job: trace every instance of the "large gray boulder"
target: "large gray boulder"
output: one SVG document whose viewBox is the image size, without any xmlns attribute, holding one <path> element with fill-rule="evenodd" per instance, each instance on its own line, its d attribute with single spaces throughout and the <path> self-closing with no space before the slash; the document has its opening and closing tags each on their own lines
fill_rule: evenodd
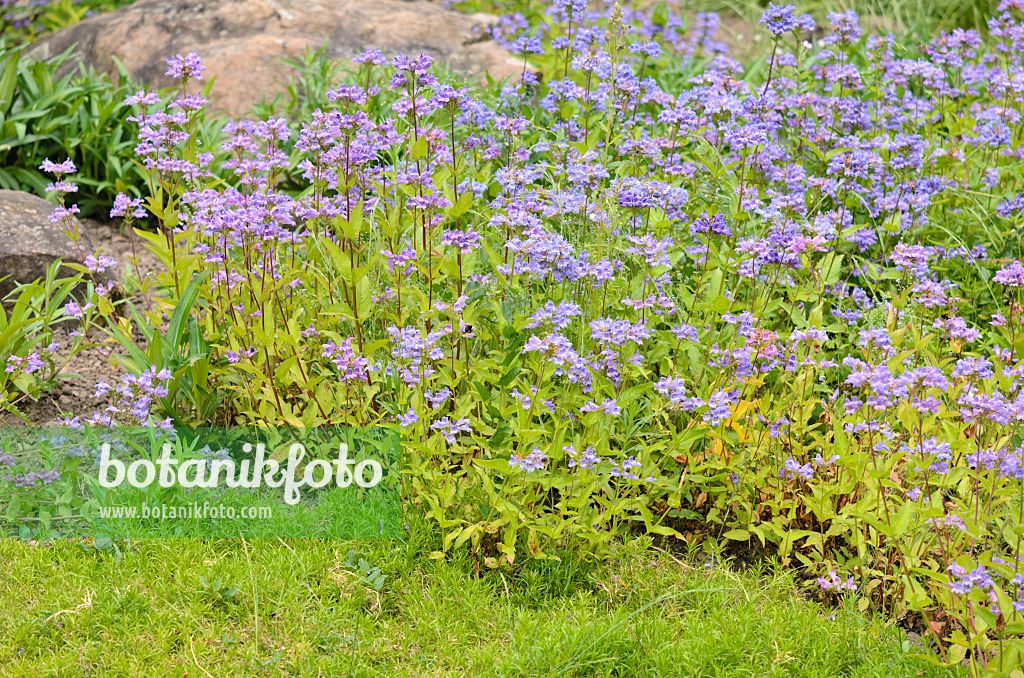
<svg viewBox="0 0 1024 678">
<path fill-rule="evenodd" d="M 216 78 L 210 97 L 214 108 L 242 117 L 266 92 L 268 100 L 281 90 L 291 71 L 280 59 L 301 56 L 308 50 L 326 47 L 331 58 L 346 59 L 374 46 L 389 55 L 400 51 L 416 57 L 422 50 L 469 78 L 482 79 L 487 72 L 497 80 L 520 72 L 522 62 L 488 39 L 478 20 L 443 8 L 440 2 L 385 0 L 140 0 L 118 10 L 93 17 L 52 34 L 35 43 L 32 53 L 39 57 L 53 56 L 76 44 L 80 61 L 115 76 L 117 72 L 114 56 L 123 63 L 130 75 L 156 88 L 174 84 L 165 74 L 165 58 L 195 50 L 203 57 L 207 69 L 204 79 Z"/>
<path fill-rule="evenodd" d="M 77 247 L 63 231 L 63 226 L 49 221 L 49 216 L 54 210 L 54 206 L 41 198 L 25 192 L 6 190 L 0 190 L 0 279 L 0 300 L 21 283 L 29 283 L 46 275 L 47 267 L 58 258 L 64 262 L 82 264 L 85 256 L 93 253 L 93 246 L 87 233 L 79 226 L 81 236 Z M 62 266 L 61 275 L 74 275 L 76 271 Z"/>
</svg>

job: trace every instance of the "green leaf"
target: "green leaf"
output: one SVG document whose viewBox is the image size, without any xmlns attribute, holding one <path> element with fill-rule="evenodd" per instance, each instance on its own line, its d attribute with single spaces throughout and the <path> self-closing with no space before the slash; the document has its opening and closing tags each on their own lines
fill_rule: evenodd
<svg viewBox="0 0 1024 678">
<path fill-rule="evenodd" d="M 420 136 L 412 145 L 410 148 L 410 154 L 413 159 L 421 159 L 425 158 L 429 149 L 427 138 L 424 136 Z"/>
<path fill-rule="evenodd" d="M 669 13 L 666 0 L 659 0 L 652 14 L 652 23 L 663 28 L 667 24 L 669 17 Z"/>
<path fill-rule="evenodd" d="M 20 49 L 13 52 L 8 58 L 4 66 L 3 72 L 0 76 L 0 113 L 6 115 L 12 104 L 17 83 L 18 67 L 20 61 L 21 53 Z"/>
<path fill-rule="evenodd" d="M 211 270 L 204 270 L 193 277 L 179 299 L 168 325 L 167 338 L 165 349 L 177 352 L 185 329 L 188 316 L 199 294 L 199 287 L 211 274 Z"/>
<path fill-rule="evenodd" d="M 359 323 L 365 322 L 368 318 L 372 302 L 372 296 L 370 278 L 363 276 L 356 285 L 356 307 L 354 310 L 358 315 Z"/>
<path fill-rule="evenodd" d="M 461 194 L 455 204 L 449 209 L 449 216 L 452 218 L 456 218 L 460 217 L 469 210 L 473 200 L 473 194 L 469 192 Z"/>
<path fill-rule="evenodd" d="M 731 300 L 724 296 L 719 296 L 714 301 L 712 305 L 712 310 L 716 313 L 721 315 L 728 312 L 732 304 Z"/>
</svg>

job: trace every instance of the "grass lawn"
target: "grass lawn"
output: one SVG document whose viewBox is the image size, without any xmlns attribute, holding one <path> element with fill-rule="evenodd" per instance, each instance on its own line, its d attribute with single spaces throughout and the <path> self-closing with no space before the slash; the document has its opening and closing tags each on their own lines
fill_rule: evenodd
<svg viewBox="0 0 1024 678">
<path fill-rule="evenodd" d="M 593 565 L 536 563 L 515 572 L 476 574 L 468 559 L 442 562 L 429 559 L 434 537 L 415 524 L 406 540 L 350 542 L 305 540 L 248 542 L 175 540 L 139 542 L 119 554 L 63 541 L 46 547 L 0 539 L 0 559 L 6 566 L 0 582 L 0 674 L 6 676 L 533 676 L 914 676 L 951 675 L 910 654 L 901 629 L 846 609 L 832 610 L 800 598 L 789 574 L 735 573 L 723 567 L 690 566 L 665 553 L 638 545 L 619 547 L 612 557 Z M 346 564 L 350 548 L 387 575 L 378 593 L 368 576 Z"/>
</svg>

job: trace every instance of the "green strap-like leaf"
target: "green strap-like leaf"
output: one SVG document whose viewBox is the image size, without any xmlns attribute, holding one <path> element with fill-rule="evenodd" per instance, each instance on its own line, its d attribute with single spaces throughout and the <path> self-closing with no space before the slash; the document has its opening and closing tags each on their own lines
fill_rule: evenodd
<svg viewBox="0 0 1024 678">
<path fill-rule="evenodd" d="M 170 320 L 166 337 L 165 351 L 177 351 L 187 324 L 189 314 L 199 294 L 199 285 L 203 284 L 211 272 L 207 270 L 196 274 L 183 292 L 178 302 Z"/>
<path fill-rule="evenodd" d="M 0 77 L 0 113 L 6 114 L 9 110 L 13 100 L 17 83 L 18 67 L 21 55 L 20 49 L 10 54 L 5 62 L 2 74 Z"/>
</svg>

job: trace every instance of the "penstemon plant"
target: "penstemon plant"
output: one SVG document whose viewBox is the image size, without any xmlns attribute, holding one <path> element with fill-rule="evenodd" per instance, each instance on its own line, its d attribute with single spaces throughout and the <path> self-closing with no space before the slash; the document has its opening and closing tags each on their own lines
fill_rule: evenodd
<svg viewBox="0 0 1024 678">
<path fill-rule="evenodd" d="M 365 53 L 328 85 L 306 117 L 231 121 L 218 139 L 203 135 L 205 98 L 184 88 L 205 70 L 198 54 L 172 57 L 168 72 L 183 84 L 175 100 L 144 91 L 130 98 L 139 127 L 139 159 L 152 187 L 144 201 L 119 198 L 117 213 L 154 217 L 158 231 L 134 231 L 167 267 L 156 279 L 131 284 L 158 290 L 150 306 L 103 303 L 65 309 L 120 342 L 128 384 L 152 386 L 129 419 L 183 425 L 399 425 L 403 435 L 405 496 L 444 530 L 443 551 L 467 547 L 484 567 L 502 568 L 533 558 L 594 555 L 609 541 L 644 532 L 745 556 L 768 552 L 800 570 L 822 601 L 845 596 L 919 627 L 943 663 L 966 663 L 976 675 L 1013 675 L 1023 653 L 1024 396 L 1020 393 L 1024 273 L 1020 249 L 1024 6 L 1003 1 L 986 34 L 958 30 L 912 46 L 862 33 L 854 12 L 830 14 L 824 39 L 809 44 L 815 21 L 790 6 L 771 5 L 761 21 L 774 39 L 763 67 L 748 74 L 714 38 L 716 18 L 702 14 L 691 32 L 667 2 L 645 9 L 559 0 L 537 15 L 505 17 L 491 34 L 525 60 L 520 78 L 482 92 L 438 80 L 430 57 Z M 89 426 L 125 424 L 98 413 Z"/>
</svg>

